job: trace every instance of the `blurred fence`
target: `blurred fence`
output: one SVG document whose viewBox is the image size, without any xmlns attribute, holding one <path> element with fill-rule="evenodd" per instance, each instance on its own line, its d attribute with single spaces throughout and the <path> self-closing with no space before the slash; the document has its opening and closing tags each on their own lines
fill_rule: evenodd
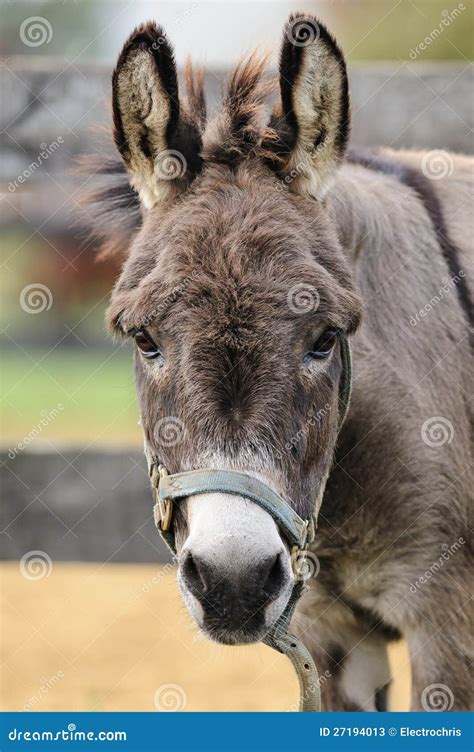
<svg viewBox="0 0 474 752">
<path fill-rule="evenodd" d="M 111 70 L 94 66 L 66 64 L 62 61 L 11 56 L 0 68 L 0 84 L 3 97 L 0 132 L 2 203 L 0 226 L 5 231 L 4 256 L 12 289 L 10 313 L 14 320 L 19 292 L 13 281 L 25 275 L 25 269 L 34 270 L 33 282 L 41 282 L 54 292 L 55 303 L 47 327 L 15 326 L 16 340 L 30 347 L 35 341 L 47 345 L 57 341 L 64 321 L 72 328 L 78 305 L 91 308 L 98 299 L 105 298 L 118 272 L 118 265 L 112 261 L 94 266 L 95 244 L 86 240 L 93 221 L 88 209 L 80 204 L 80 193 L 97 185 L 93 180 L 72 175 L 75 158 L 86 153 L 115 153 L 110 136 L 111 116 L 110 106 Z M 463 63 L 379 63 L 351 64 L 349 71 L 352 96 L 352 143 L 367 146 L 417 147 L 451 150 L 468 153 L 472 151 L 473 112 L 470 68 Z M 205 75 L 209 111 L 215 109 L 226 70 L 210 71 Z M 88 347 L 101 342 L 97 334 L 103 330 L 99 322 L 95 327 L 81 327 L 78 333 Z M 77 345 L 73 337 L 66 337 L 65 344 Z"/>
<path fill-rule="evenodd" d="M 78 447 L 54 451 L 43 451 L 2 454 L 2 484 L 3 496 L 1 518 L 2 542 L 0 559 L 19 559 L 27 552 L 44 551 L 53 560 L 131 562 L 163 562 L 172 558 L 155 528 L 152 515 L 153 501 L 143 453 L 138 451 L 104 450 L 87 451 Z"/>
<path fill-rule="evenodd" d="M 63 192 L 73 180 L 66 173 L 74 156 L 99 149 L 99 126 L 110 123 L 110 70 L 71 66 L 61 69 L 57 63 L 42 60 L 40 70 L 36 60 L 31 62 L 24 58 L 10 58 L 0 71 L 0 84 L 4 100 L 0 141 L 3 154 L 2 162 L 4 190 L 9 199 L 2 216 L 2 223 L 27 220 L 33 224 L 43 222 L 45 229 L 63 224 L 66 218 L 70 219 L 70 206 Z M 353 112 L 352 142 L 357 144 L 450 149 L 470 153 L 472 149 L 473 109 L 472 104 L 472 81 L 469 66 L 457 63 L 425 64 L 370 63 L 351 65 L 350 72 Z M 207 72 L 206 87 L 210 109 L 215 106 L 225 71 Z M 39 152 L 47 150 L 48 154 L 37 168 L 30 166 L 38 160 Z M 46 193 L 34 189 L 43 180 L 49 185 Z"/>
</svg>

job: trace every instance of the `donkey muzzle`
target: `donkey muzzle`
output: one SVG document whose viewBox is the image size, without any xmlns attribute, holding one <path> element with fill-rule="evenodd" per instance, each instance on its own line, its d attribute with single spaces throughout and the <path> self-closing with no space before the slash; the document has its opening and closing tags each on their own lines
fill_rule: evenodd
<svg viewBox="0 0 474 752">
<path fill-rule="evenodd" d="M 191 613 L 201 630 L 211 639 L 228 644 L 255 642 L 261 640 L 285 607 L 291 592 L 293 581 L 289 554 L 276 526 L 270 517 L 242 497 L 209 494 L 189 499 L 190 533 L 180 553 L 178 578 L 183 596 Z"/>
</svg>

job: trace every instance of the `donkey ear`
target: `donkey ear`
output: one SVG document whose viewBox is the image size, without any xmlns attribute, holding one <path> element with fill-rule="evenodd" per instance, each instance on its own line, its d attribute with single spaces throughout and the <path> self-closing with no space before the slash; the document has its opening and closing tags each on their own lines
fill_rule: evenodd
<svg viewBox="0 0 474 752">
<path fill-rule="evenodd" d="M 150 208 L 159 202 L 171 199 L 184 189 L 201 168 L 201 134 L 195 122 L 185 113 L 181 112 L 176 68 L 173 51 L 162 29 L 150 22 L 137 28 L 128 39 L 119 57 L 112 79 L 114 132 L 115 143 L 127 167 L 131 184 L 138 193 L 145 207 Z"/>
<path fill-rule="evenodd" d="M 338 166 L 344 156 L 350 129 L 350 107 L 346 67 L 343 55 L 335 40 L 323 25 L 314 16 L 290 16 L 285 28 L 280 58 L 280 86 L 281 100 L 274 110 L 270 123 L 271 136 L 268 146 L 276 157 L 271 163 L 292 191 L 319 199 L 323 197 Z"/>
</svg>

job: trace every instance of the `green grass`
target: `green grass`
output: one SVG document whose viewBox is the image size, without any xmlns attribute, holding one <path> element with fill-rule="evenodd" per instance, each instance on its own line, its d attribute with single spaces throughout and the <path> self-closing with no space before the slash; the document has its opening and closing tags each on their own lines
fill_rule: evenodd
<svg viewBox="0 0 474 752">
<path fill-rule="evenodd" d="M 379 60 L 410 60 L 410 51 L 415 48 L 436 29 L 440 32 L 433 37 L 417 57 L 417 62 L 455 60 L 465 63 L 473 57 L 472 14 L 472 6 L 470 2 L 461 3 L 465 10 L 459 10 L 457 0 L 451 4 L 441 0 L 364 0 L 356 3 L 347 3 L 339 0 L 328 5 L 328 13 L 331 17 L 331 27 L 342 46 L 347 57 L 350 61 Z"/>
<path fill-rule="evenodd" d="M 56 350 L 49 354 L 44 351 L 30 350 L 28 354 L 18 351 L 4 353 L 2 360 L 2 415 L 3 439 L 10 445 L 23 440 L 36 427 L 39 432 L 32 443 L 44 440 L 61 441 L 76 441 L 80 443 L 141 443 L 141 432 L 137 424 L 138 412 L 133 385 L 132 358 L 130 351 L 118 348 L 108 351 Z"/>
</svg>

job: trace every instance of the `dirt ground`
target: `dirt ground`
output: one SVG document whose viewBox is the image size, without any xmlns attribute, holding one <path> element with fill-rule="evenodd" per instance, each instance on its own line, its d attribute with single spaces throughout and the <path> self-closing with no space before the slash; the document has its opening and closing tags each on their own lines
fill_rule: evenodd
<svg viewBox="0 0 474 752">
<path fill-rule="evenodd" d="M 168 568 L 144 565 L 54 563 L 49 574 L 33 581 L 21 575 L 18 562 L 2 564 L 1 594 L 2 602 L 1 641 L 2 645 L 2 677 L 1 710 L 142 711 L 172 709 L 195 711 L 262 711 L 295 709 L 298 696 L 297 681 L 288 660 L 263 645 L 245 647 L 227 647 L 209 643 L 197 633 L 178 594 L 174 571 Z M 408 659 L 404 643 L 394 646 L 391 655 L 394 678 L 392 710 L 406 710 L 409 685 Z"/>
</svg>

